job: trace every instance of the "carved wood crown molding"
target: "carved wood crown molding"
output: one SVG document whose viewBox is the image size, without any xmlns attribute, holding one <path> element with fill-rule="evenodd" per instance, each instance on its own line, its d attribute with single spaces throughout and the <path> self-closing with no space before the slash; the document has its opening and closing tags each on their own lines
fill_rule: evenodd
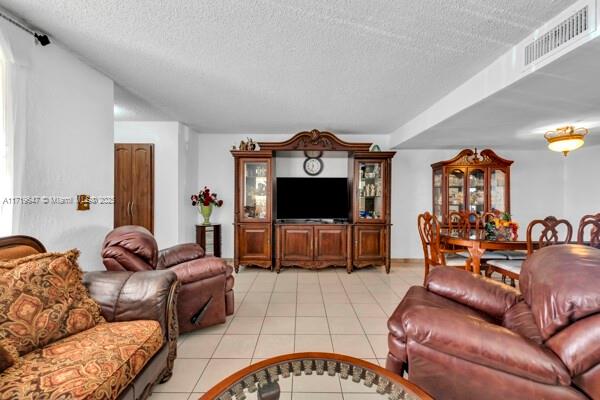
<svg viewBox="0 0 600 400">
<path fill-rule="evenodd" d="M 278 151 L 307 150 L 338 151 L 348 151 L 352 152 L 369 151 L 372 143 L 352 143 L 346 142 L 340 139 L 334 134 L 330 132 L 324 132 L 314 129 L 313 130 L 300 132 L 295 135 L 287 141 L 279 142 L 257 142 L 261 150 Z"/>
<path fill-rule="evenodd" d="M 513 161 L 505 159 L 499 156 L 493 151 L 490 149 L 486 149 L 480 152 L 470 149 L 464 149 L 455 157 L 449 160 L 436 163 L 431 165 L 434 167 L 449 165 L 462 166 L 487 166 L 491 165 L 510 166 L 513 162 Z"/>
</svg>

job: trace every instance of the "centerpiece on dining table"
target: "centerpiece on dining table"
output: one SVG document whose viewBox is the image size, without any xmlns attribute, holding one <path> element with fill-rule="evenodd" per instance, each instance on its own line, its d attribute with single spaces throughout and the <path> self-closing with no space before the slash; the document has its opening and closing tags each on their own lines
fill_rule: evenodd
<svg viewBox="0 0 600 400">
<path fill-rule="evenodd" d="M 192 205 L 197 207 L 204 220 L 202 225 L 210 225 L 210 217 L 212 213 L 213 207 L 221 207 L 223 204 L 223 200 L 218 199 L 216 193 L 211 193 L 210 189 L 206 185 L 199 193 L 191 196 Z"/>
<path fill-rule="evenodd" d="M 494 217 L 488 219 L 484 227 L 486 240 L 495 240 L 502 241 L 517 240 L 519 224 L 513 220 L 510 213 L 495 211 L 494 213 Z"/>
</svg>

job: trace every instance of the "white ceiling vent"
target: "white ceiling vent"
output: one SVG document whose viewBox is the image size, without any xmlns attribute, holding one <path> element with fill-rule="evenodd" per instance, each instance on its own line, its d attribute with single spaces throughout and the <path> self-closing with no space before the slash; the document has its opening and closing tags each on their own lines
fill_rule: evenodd
<svg viewBox="0 0 600 400">
<path fill-rule="evenodd" d="M 591 24 L 590 18 L 596 15 L 590 13 L 589 6 L 586 5 L 564 20 L 525 46 L 524 53 L 524 61 L 526 66 L 562 47 L 566 44 L 579 37 L 583 34 L 589 31 Z"/>
</svg>

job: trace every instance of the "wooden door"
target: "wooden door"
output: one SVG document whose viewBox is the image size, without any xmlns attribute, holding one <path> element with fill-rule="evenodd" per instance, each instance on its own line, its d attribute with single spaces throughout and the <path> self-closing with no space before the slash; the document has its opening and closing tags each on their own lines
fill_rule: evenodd
<svg viewBox="0 0 600 400">
<path fill-rule="evenodd" d="M 306 261 L 311 261 L 313 258 L 313 226 L 299 226 L 293 225 L 291 226 L 285 226 L 281 227 L 281 247 L 282 251 L 281 258 L 283 260 Z"/>
<path fill-rule="evenodd" d="M 132 147 L 128 144 L 115 144 L 114 157 L 114 194 L 115 198 L 114 211 L 114 227 L 131 224 L 130 206 L 132 195 L 132 176 L 131 172 L 132 156 Z"/>
<path fill-rule="evenodd" d="M 314 226 L 314 256 L 315 260 L 345 261 L 347 258 L 347 226 Z"/>
<path fill-rule="evenodd" d="M 239 257 L 240 261 L 265 260 L 271 260 L 271 224 L 240 224 L 238 227 L 238 235 Z"/>
<path fill-rule="evenodd" d="M 386 254 L 385 226 L 358 225 L 355 227 L 354 244 L 355 260 L 360 261 L 375 261 L 384 259 Z"/>
<path fill-rule="evenodd" d="M 142 226 L 153 232 L 153 205 L 154 201 L 153 164 L 153 144 L 133 144 L 132 173 L 132 183 L 133 189 L 130 208 L 131 212 L 132 224 Z"/>
<path fill-rule="evenodd" d="M 154 214 L 153 210 L 154 200 L 154 173 L 153 144 L 115 144 L 115 191 L 114 226 L 129 225 L 137 225 L 142 226 L 153 232 Z"/>
</svg>

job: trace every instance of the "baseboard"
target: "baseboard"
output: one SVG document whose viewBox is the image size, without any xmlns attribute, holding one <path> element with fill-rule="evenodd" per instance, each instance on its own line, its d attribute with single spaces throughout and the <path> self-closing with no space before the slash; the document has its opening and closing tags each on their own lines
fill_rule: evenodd
<svg viewBox="0 0 600 400">
<path fill-rule="evenodd" d="M 391 261 L 391 263 L 396 264 L 408 264 L 423 263 L 424 261 L 424 259 L 418 258 L 392 258 Z"/>
</svg>

